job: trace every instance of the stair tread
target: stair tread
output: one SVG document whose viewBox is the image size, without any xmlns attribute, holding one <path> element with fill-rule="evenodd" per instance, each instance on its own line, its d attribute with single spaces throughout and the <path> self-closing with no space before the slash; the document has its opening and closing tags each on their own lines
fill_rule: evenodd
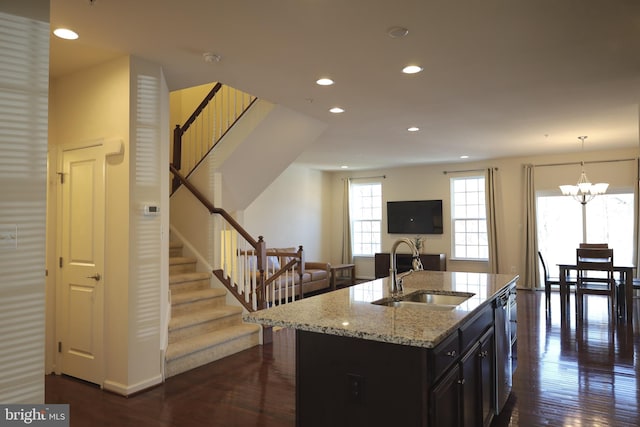
<svg viewBox="0 0 640 427">
<path fill-rule="evenodd" d="M 169 243 L 169 247 L 172 248 L 182 248 L 183 246 L 183 244 L 181 242 L 177 241 L 172 241 Z"/>
<path fill-rule="evenodd" d="M 199 300 L 220 297 L 226 295 L 226 290 L 222 289 L 214 288 L 206 288 L 206 289 L 172 292 L 172 298 L 171 296 L 172 305 L 182 304 Z"/>
<path fill-rule="evenodd" d="M 256 333 L 260 330 L 260 326 L 255 324 L 248 324 L 244 323 L 238 325 L 230 326 L 220 330 L 185 339 L 168 345 L 165 357 L 167 361 L 170 361 L 220 344 L 244 336 Z"/>
<path fill-rule="evenodd" d="M 206 279 L 210 278 L 211 274 L 207 272 L 190 272 L 188 273 L 183 273 L 171 274 L 169 278 L 169 283 L 172 284 L 180 283 L 184 282 L 197 280 Z"/>
<path fill-rule="evenodd" d="M 243 310 L 239 307 L 227 305 L 219 307 L 182 314 L 173 316 L 169 323 L 169 331 L 178 329 L 211 321 L 225 317 L 235 315 L 240 315 Z"/>
</svg>

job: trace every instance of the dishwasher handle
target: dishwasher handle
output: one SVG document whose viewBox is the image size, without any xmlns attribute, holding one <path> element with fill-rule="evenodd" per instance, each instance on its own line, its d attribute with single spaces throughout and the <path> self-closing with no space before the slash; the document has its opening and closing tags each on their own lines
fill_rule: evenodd
<svg viewBox="0 0 640 427">
<path fill-rule="evenodd" d="M 509 304 L 509 295 L 506 293 L 497 297 L 495 301 L 495 308 L 499 308 L 506 309 L 506 308 Z"/>
</svg>

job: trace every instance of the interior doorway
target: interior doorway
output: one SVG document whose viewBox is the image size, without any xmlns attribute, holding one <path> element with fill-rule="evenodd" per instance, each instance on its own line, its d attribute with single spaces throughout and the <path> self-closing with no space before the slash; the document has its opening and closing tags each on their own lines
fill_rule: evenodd
<svg viewBox="0 0 640 427">
<path fill-rule="evenodd" d="M 101 386 L 104 380 L 104 350 L 103 346 L 104 324 L 104 222 L 105 213 L 104 192 L 104 152 L 101 144 L 78 148 L 66 148 L 62 150 L 62 174 L 58 209 L 60 221 L 59 268 L 60 272 L 57 291 L 56 316 L 56 339 L 58 348 L 57 371 Z"/>
</svg>

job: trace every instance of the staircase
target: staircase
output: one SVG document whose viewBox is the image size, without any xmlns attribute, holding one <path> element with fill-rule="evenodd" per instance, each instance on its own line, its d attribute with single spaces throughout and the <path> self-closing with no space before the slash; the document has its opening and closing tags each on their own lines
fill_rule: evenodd
<svg viewBox="0 0 640 427">
<path fill-rule="evenodd" d="M 259 344 L 259 336 L 260 326 L 242 322 L 242 308 L 225 304 L 227 290 L 210 288 L 211 273 L 196 272 L 196 258 L 182 257 L 182 244 L 171 242 L 169 278 L 171 297 L 171 317 L 168 334 L 168 346 L 165 357 L 165 378 L 170 377 L 225 357 Z"/>
</svg>

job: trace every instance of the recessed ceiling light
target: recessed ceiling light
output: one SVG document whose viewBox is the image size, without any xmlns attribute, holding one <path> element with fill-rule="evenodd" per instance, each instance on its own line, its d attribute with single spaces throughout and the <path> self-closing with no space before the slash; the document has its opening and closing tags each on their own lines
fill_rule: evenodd
<svg viewBox="0 0 640 427">
<path fill-rule="evenodd" d="M 345 110 L 343 108 L 339 107 L 332 107 L 329 111 L 332 113 L 336 114 L 343 113 Z"/>
<path fill-rule="evenodd" d="M 400 38 L 404 37 L 408 35 L 409 31 L 406 27 L 395 26 L 388 29 L 387 34 L 389 37 L 394 38 Z"/>
<path fill-rule="evenodd" d="M 342 169 L 347 169 L 350 167 L 346 165 L 342 165 L 341 168 Z"/>
<path fill-rule="evenodd" d="M 460 158 L 462 159 L 466 159 L 470 157 L 467 155 L 461 155 Z"/>
<path fill-rule="evenodd" d="M 423 68 L 419 66 L 415 65 L 409 65 L 405 67 L 404 67 L 402 71 L 403 73 L 408 74 L 414 74 L 423 71 Z"/>
<path fill-rule="evenodd" d="M 79 38 L 77 37 L 79 37 L 77 33 L 69 29 L 65 28 L 58 28 L 53 31 L 54 35 L 60 38 L 68 40 L 74 40 Z"/>
<path fill-rule="evenodd" d="M 325 86 L 333 85 L 334 83 L 334 81 L 332 79 L 328 78 L 321 78 L 316 81 L 316 82 L 318 85 Z"/>
<path fill-rule="evenodd" d="M 410 132 L 416 132 L 420 130 L 418 127 L 414 126 L 413 126 L 406 129 Z"/>
</svg>

